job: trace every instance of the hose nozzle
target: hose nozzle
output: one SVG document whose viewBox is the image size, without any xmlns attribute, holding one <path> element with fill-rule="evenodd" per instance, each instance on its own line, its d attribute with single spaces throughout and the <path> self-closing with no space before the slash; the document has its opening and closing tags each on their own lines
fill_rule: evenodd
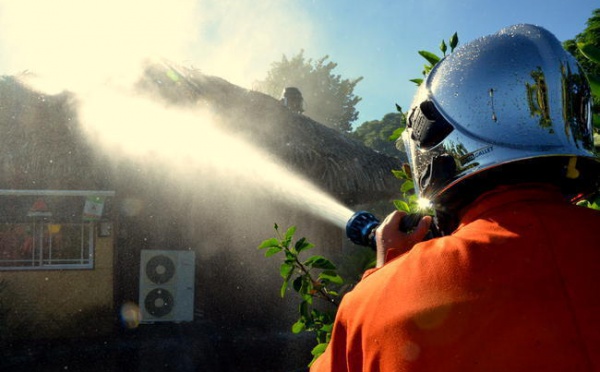
<svg viewBox="0 0 600 372">
<path fill-rule="evenodd" d="M 355 244 L 373 248 L 376 249 L 375 234 L 376 228 L 380 225 L 380 221 L 371 213 L 364 211 L 358 211 L 348 220 L 346 227 L 346 236 Z M 416 228 L 423 216 L 420 212 L 413 214 L 409 214 L 403 217 L 399 226 L 399 230 L 405 233 L 409 233 Z M 436 236 L 440 236 L 436 228 L 432 225 L 431 229 L 426 235 L 424 240 L 428 240 Z"/>
<path fill-rule="evenodd" d="M 346 227 L 346 235 L 354 244 L 376 248 L 374 232 L 376 228 L 380 225 L 380 221 L 372 214 L 366 211 L 358 211 L 348 220 Z"/>
</svg>

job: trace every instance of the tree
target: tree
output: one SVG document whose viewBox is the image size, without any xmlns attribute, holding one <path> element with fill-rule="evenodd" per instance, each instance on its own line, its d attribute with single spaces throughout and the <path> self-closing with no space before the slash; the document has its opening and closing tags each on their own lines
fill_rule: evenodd
<svg viewBox="0 0 600 372">
<path fill-rule="evenodd" d="M 401 158 L 401 160 L 406 161 L 405 154 L 397 149 L 394 141 L 390 139 L 390 138 L 397 129 L 405 126 L 404 115 L 399 112 L 395 113 L 388 113 L 380 120 L 374 120 L 365 122 L 358 127 L 351 134 L 352 137 L 360 141 L 369 147 L 375 150 L 388 155 Z"/>
<path fill-rule="evenodd" d="M 600 50 L 600 9 L 595 9 L 586 23 L 587 27 L 580 34 L 576 35 L 575 39 L 567 40 L 563 42 L 563 47 L 575 57 L 587 74 L 593 89 L 593 111 L 595 115 L 594 121 L 597 128 L 600 124 L 600 93 L 596 87 L 597 77 L 600 77 L 600 63 L 596 60 L 590 54 L 589 50 Z"/>
<path fill-rule="evenodd" d="M 355 87 L 361 81 L 362 77 L 354 79 L 343 79 L 339 74 L 334 74 L 333 70 L 337 67 L 337 63 L 329 61 L 327 55 L 315 61 L 305 58 L 303 49 L 298 54 L 290 58 L 283 55 L 281 60 L 272 64 L 265 80 L 257 82 L 257 89 L 278 99 L 285 87 L 296 87 L 301 91 L 305 104 L 305 114 L 318 122 L 346 133 L 352 131 L 352 124 L 357 118 L 359 113 L 356 109 L 356 105 L 363 99 L 353 93 Z"/>
</svg>

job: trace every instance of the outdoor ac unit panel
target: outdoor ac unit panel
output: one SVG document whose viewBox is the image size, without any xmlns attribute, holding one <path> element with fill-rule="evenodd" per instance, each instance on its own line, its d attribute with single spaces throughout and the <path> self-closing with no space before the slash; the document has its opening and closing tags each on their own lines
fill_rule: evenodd
<svg viewBox="0 0 600 372">
<path fill-rule="evenodd" d="M 140 264 L 140 279 L 139 304 L 141 315 L 141 323 L 172 322 L 178 322 L 193 321 L 194 307 L 195 259 L 195 253 L 190 251 L 148 250 L 142 250 Z"/>
</svg>

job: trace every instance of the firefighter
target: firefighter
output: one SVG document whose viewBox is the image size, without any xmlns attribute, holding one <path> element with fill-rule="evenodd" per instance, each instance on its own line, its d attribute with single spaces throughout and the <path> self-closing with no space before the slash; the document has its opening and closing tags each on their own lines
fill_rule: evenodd
<svg viewBox="0 0 600 372">
<path fill-rule="evenodd" d="M 404 213 L 391 213 L 376 231 L 378 267 L 366 273 L 360 283 L 342 299 L 327 350 L 313 364 L 311 371 L 600 371 L 600 240 L 595 229 L 600 227 L 600 212 L 573 204 L 599 189 L 600 162 L 594 153 L 589 86 L 581 68 L 549 31 L 533 25 L 516 25 L 464 45 L 438 63 L 420 86 L 411 107 L 403 139 L 418 196 L 430 200 L 436 212 L 434 222 L 444 236 L 422 241 L 433 219 L 425 216 L 413 232 L 402 233 L 398 228 Z"/>
</svg>

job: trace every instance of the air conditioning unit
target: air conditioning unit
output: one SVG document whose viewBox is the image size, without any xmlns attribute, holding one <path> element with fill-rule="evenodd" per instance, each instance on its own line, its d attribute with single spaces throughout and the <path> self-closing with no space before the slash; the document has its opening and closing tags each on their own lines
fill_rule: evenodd
<svg viewBox="0 0 600 372">
<path fill-rule="evenodd" d="M 149 250 L 141 250 L 139 304 L 141 315 L 141 323 L 172 322 L 178 322 L 193 321 L 194 307 L 195 259 L 195 253 L 190 251 Z"/>
</svg>

